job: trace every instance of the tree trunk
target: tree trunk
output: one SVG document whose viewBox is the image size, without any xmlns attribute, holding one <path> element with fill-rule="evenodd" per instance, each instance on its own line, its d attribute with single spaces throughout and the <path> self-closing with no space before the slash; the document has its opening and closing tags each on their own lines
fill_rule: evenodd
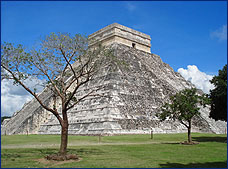
<svg viewBox="0 0 228 169">
<path fill-rule="evenodd" d="M 66 155 L 67 151 L 68 137 L 68 122 L 66 121 L 65 120 L 61 126 L 61 139 L 60 152 L 59 150 L 60 155 Z"/>
<path fill-rule="evenodd" d="M 188 142 L 191 143 L 192 142 L 191 133 L 191 120 L 189 121 L 188 132 Z"/>
</svg>

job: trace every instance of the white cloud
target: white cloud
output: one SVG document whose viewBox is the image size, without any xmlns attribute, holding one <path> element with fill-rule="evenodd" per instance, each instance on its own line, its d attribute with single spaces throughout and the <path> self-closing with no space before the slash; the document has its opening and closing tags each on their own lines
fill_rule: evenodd
<svg viewBox="0 0 228 169">
<path fill-rule="evenodd" d="M 212 34 L 210 34 L 212 38 L 218 38 L 219 41 L 227 40 L 227 25 L 223 25 L 223 26 L 213 32 L 210 33 Z"/>
<path fill-rule="evenodd" d="M 31 100 L 32 98 L 33 97 L 28 95 L 24 96 L 17 95 L 13 95 L 7 94 L 9 95 L 0 96 L 2 97 L 1 100 L 1 116 L 12 116 L 13 113 L 21 109 L 25 103 Z"/>
<path fill-rule="evenodd" d="M 214 88 L 214 85 L 210 83 L 210 81 L 213 77 L 212 75 L 208 75 L 205 73 L 200 71 L 197 67 L 198 66 L 193 65 L 189 65 L 188 64 L 187 69 L 179 68 L 178 71 L 185 79 L 190 81 L 190 82 L 196 86 L 196 88 L 200 89 L 206 93 L 208 94 L 210 90 Z"/>
<path fill-rule="evenodd" d="M 1 116 L 10 116 L 15 112 L 21 109 L 25 103 L 29 101 L 33 98 L 32 95 L 27 92 L 23 87 L 19 86 L 13 85 L 13 80 L 9 80 L 5 79 L 1 81 Z M 43 89 L 43 87 L 39 85 L 45 82 L 45 80 L 40 80 L 36 78 L 30 78 L 25 81 L 25 83 L 29 88 L 33 90 L 35 88 L 36 88 L 38 93 L 42 91 Z"/>
</svg>

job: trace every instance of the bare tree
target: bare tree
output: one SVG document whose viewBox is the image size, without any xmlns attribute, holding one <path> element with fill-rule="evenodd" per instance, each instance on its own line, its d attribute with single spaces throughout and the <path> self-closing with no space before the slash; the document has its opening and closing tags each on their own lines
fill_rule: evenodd
<svg viewBox="0 0 228 169">
<path fill-rule="evenodd" d="M 81 101 L 88 97 L 92 97 L 95 96 L 97 91 L 101 89 L 100 87 L 96 87 L 87 91 L 83 96 L 76 95 L 80 88 L 91 80 L 99 71 L 102 67 L 115 64 L 119 61 L 113 54 L 112 50 L 101 46 L 100 45 L 93 49 L 88 50 L 88 41 L 87 37 L 77 34 L 74 37 L 69 34 L 53 33 L 41 41 L 40 46 L 28 51 L 24 49 L 22 45 L 15 46 L 10 43 L 5 43 L 1 45 L 1 73 L 2 79 L 13 79 L 15 84 L 21 85 L 25 89 L 39 102 L 42 107 L 53 114 L 58 120 L 61 126 L 61 142 L 59 154 L 63 156 L 66 155 L 68 136 L 68 125 L 69 127 L 67 112 Z M 31 77 L 35 77 L 39 79 L 46 80 L 44 86 L 52 91 L 53 99 L 54 100 L 53 105 L 47 105 L 43 103 L 36 91 L 36 88 L 30 88 L 26 85 L 25 80 Z M 61 100 L 61 111 L 57 110 L 56 103 L 56 99 Z"/>
</svg>

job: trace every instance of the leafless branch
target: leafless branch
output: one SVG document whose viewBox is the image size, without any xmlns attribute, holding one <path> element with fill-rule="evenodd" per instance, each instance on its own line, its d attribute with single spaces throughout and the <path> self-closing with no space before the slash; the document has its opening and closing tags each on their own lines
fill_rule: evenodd
<svg viewBox="0 0 228 169">
<path fill-rule="evenodd" d="M 63 96 L 60 92 L 53 80 L 49 75 L 46 70 L 48 69 L 46 68 L 47 69 L 43 69 L 39 66 L 41 65 L 34 62 L 32 62 L 34 66 L 42 72 L 49 80 L 53 86 L 60 97 L 63 98 Z M 42 65 L 46 67 L 42 62 L 41 63 Z"/>
<path fill-rule="evenodd" d="M 74 103 L 68 107 L 67 106 L 67 110 L 71 109 L 72 108 L 80 102 L 84 100 L 86 98 L 90 97 L 94 97 L 98 96 L 102 97 L 105 95 L 98 94 L 94 94 L 94 92 L 98 92 L 97 91 L 102 89 L 103 87 L 102 88 L 98 88 L 93 90 L 86 94 L 82 97 L 80 98 Z"/>
<path fill-rule="evenodd" d="M 36 98 L 35 99 L 39 102 L 42 107 L 48 111 L 52 112 L 57 118 L 61 123 L 62 119 L 61 117 L 60 117 L 58 112 L 46 106 L 45 105 L 39 98 L 36 93 L 31 91 L 28 87 L 25 86 L 23 82 L 16 77 L 13 72 L 3 65 L 1 65 L 5 70 L 9 72 L 17 83 L 18 83 L 26 90 L 32 95 Z"/>
</svg>

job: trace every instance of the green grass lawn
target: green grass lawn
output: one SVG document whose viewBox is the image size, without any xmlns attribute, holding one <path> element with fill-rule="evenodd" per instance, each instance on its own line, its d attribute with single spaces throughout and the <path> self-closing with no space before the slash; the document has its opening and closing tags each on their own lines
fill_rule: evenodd
<svg viewBox="0 0 228 169">
<path fill-rule="evenodd" d="M 152 140 L 150 139 L 150 135 L 132 135 L 110 136 L 101 137 L 101 143 L 98 136 L 69 136 L 69 141 L 68 152 L 76 154 L 80 157 L 80 161 L 73 161 L 65 163 L 57 163 L 51 162 L 45 163 L 42 160 L 43 157 L 58 152 L 60 136 L 56 135 L 24 135 L 2 136 L 1 141 L 2 148 L 1 151 L 1 168 L 42 168 L 46 167 L 59 168 L 135 168 L 227 168 L 227 144 L 225 143 L 226 135 L 192 133 L 193 140 L 198 142 L 201 144 L 193 145 L 183 145 L 178 143 L 187 140 L 187 134 L 155 134 Z"/>
</svg>

